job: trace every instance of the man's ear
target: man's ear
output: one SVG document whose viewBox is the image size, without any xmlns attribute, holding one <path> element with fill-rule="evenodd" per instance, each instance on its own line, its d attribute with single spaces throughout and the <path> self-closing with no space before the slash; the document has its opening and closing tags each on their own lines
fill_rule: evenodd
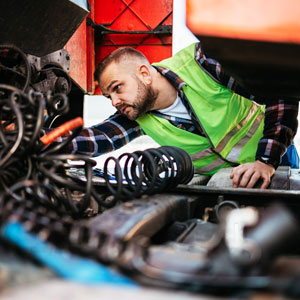
<svg viewBox="0 0 300 300">
<path fill-rule="evenodd" d="M 144 83 L 148 85 L 152 83 L 152 79 L 150 67 L 145 64 L 141 64 L 137 69 L 138 76 Z"/>
</svg>

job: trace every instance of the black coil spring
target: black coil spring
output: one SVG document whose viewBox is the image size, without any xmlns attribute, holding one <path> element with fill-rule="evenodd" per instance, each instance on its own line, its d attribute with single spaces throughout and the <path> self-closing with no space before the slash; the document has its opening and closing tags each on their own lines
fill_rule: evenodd
<svg viewBox="0 0 300 300">
<path fill-rule="evenodd" d="M 171 146 L 163 146 L 163 147 L 148 149 L 144 151 L 136 151 L 132 153 L 124 153 L 117 158 L 113 157 L 109 157 L 104 164 L 104 177 L 108 188 L 116 200 L 126 200 L 141 196 L 143 194 L 152 194 L 170 190 L 180 184 L 186 184 L 192 179 L 194 172 L 193 164 L 190 156 L 183 150 L 179 148 Z"/>
</svg>

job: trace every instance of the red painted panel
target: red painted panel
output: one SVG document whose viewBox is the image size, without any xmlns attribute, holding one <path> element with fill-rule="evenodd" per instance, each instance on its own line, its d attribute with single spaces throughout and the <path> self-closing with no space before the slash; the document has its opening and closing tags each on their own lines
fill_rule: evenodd
<svg viewBox="0 0 300 300">
<path fill-rule="evenodd" d="M 90 93 L 94 93 L 95 85 L 94 78 L 93 74 L 95 69 L 95 45 L 94 34 L 94 30 L 91 26 L 87 26 L 87 38 L 86 42 L 87 46 L 87 92 Z M 93 21 L 94 21 L 94 16 L 95 8 L 94 10 L 95 4 L 95 0 L 89 0 L 90 8 L 90 13 L 88 17 Z M 96 2 L 100 2 L 98 1 L 96 0 Z"/>
<path fill-rule="evenodd" d="M 144 1 L 138 0 L 140 1 L 134 1 L 130 7 L 131 10 L 147 25 L 152 29 L 154 29 L 162 20 L 164 18 L 172 11 L 172 1 Z"/>
<path fill-rule="evenodd" d="M 110 24 L 115 20 L 116 20 L 119 15 L 126 9 L 126 4 L 125 4 L 120 0 L 96 0 L 95 3 L 95 22 L 98 24 Z"/>
<path fill-rule="evenodd" d="M 111 0 L 95 0 L 95 23 L 105 25 L 110 29 L 126 31 L 152 31 L 159 25 L 172 25 L 172 15 L 173 1 L 171 0 Z M 109 34 L 104 36 L 100 42 L 95 45 L 95 62 L 96 64 L 108 54 L 119 47 L 126 46 L 131 46 L 143 52 L 148 58 L 150 62 L 156 62 L 171 56 L 172 52 L 172 35 L 156 36 L 152 34 Z"/>
<path fill-rule="evenodd" d="M 79 27 L 68 42 L 65 47 L 65 48 L 69 53 L 71 57 L 70 64 L 70 70 L 69 74 L 72 79 L 85 91 L 87 91 L 87 54 L 86 33 L 87 35 L 86 26 L 86 21 L 84 21 Z"/>
<path fill-rule="evenodd" d="M 94 29 L 91 27 L 86 25 L 86 19 L 79 27 L 71 38 L 65 46 L 64 48 L 68 51 L 71 57 L 70 64 L 70 70 L 69 74 L 72 79 L 80 86 L 83 91 L 89 93 L 93 93 L 95 86 L 93 76 L 94 71 L 95 67 L 95 56 Z M 88 18 L 94 19 L 94 0 L 89 0 L 90 12 Z"/>
</svg>

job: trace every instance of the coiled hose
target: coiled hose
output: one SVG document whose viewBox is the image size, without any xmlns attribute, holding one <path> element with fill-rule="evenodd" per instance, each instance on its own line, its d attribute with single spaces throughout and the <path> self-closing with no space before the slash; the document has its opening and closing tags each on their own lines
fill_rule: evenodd
<svg viewBox="0 0 300 300">
<path fill-rule="evenodd" d="M 144 151 L 136 151 L 132 153 L 124 153 L 117 158 L 113 157 L 109 157 L 104 164 L 104 177 L 108 188 L 116 200 L 126 200 L 141 196 L 143 194 L 152 194 L 170 190 L 180 184 L 186 184 L 193 178 L 194 170 L 193 164 L 190 156 L 183 150 L 179 148 L 171 146 L 164 146 L 162 147 L 149 149 Z M 123 172 L 121 166 L 123 164 Z"/>
</svg>

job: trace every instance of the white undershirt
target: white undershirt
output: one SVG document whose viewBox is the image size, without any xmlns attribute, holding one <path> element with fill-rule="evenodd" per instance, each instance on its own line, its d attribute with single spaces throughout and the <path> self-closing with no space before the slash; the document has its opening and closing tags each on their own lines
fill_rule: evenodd
<svg viewBox="0 0 300 300">
<path fill-rule="evenodd" d="M 181 118 L 191 120 L 191 118 L 186 108 L 182 102 L 177 92 L 177 97 L 173 104 L 172 104 L 168 107 L 164 109 L 158 110 L 160 113 L 165 114 L 167 115 Z"/>
</svg>

